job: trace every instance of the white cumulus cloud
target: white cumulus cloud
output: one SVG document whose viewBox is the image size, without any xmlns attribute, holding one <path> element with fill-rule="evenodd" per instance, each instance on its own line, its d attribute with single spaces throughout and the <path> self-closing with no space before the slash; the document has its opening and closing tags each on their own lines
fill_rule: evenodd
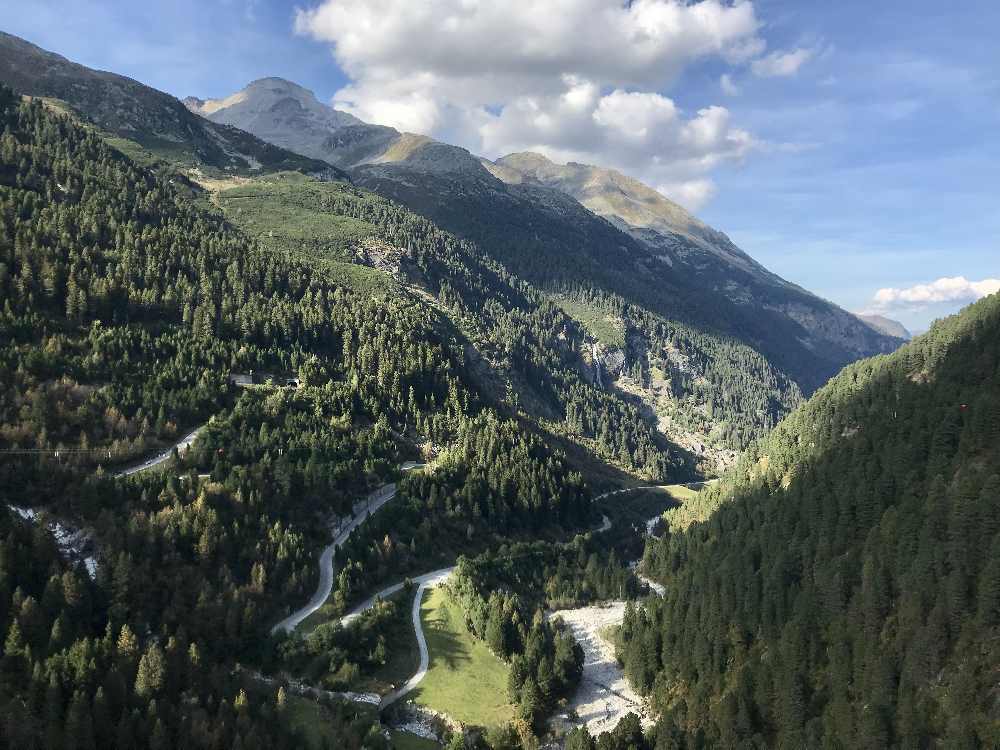
<svg viewBox="0 0 1000 750">
<path fill-rule="evenodd" d="M 728 96 L 736 96 L 740 93 L 740 89 L 733 80 L 731 75 L 727 73 L 720 75 L 720 80 L 719 82 L 722 92 Z"/>
<path fill-rule="evenodd" d="M 695 209 L 712 194 L 710 170 L 722 162 L 741 159 L 756 145 L 750 134 L 731 124 L 728 110 L 714 105 L 693 113 L 682 112 L 663 92 L 687 65 L 712 57 L 732 64 L 750 64 L 764 52 L 765 44 L 758 34 L 759 24 L 752 3 L 717 0 L 560 0 L 501 3 L 482 0 L 323 0 L 316 6 L 296 12 L 296 31 L 331 44 L 335 60 L 351 81 L 334 96 L 334 105 L 365 120 L 440 137 L 492 158 L 515 150 L 535 149 L 553 158 L 592 162 L 622 169 L 665 189 Z"/>
<path fill-rule="evenodd" d="M 945 303 L 968 303 L 1000 291 L 1000 279 L 990 278 L 972 282 L 963 276 L 943 277 L 926 284 L 920 284 L 905 288 L 882 288 L 877 291 L 873 299 L 873 308 L 877 311 L 885 311 L 895 309 L 920 309 L 932 304 Z"/>
</svg>

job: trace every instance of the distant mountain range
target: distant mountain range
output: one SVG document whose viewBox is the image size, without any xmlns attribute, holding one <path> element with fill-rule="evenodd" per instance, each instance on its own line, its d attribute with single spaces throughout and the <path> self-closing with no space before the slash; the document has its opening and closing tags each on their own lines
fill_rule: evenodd
<svg viewBox="0 0 1000 750">
<path fill-rule="evenodd" d="M 582 282 L 574 274 L 534 268 L 537 258 L 520 258 L 531 238 L 549 233 L 548 248 L 561 244 L 551 234 L 573 239 L 564 251 L 586 256 L 576 265 L 589 275 L 594 263 L 614 262 L 625 279 L 585 278 L 653 312 L 718 329 L 758 347 L 792 374 L 806 392 L 816 388 L 848 361 L 896 348 L 902 338 L 880 329 L 778 277 L 738 248 L 730 239 L 643 183 L 610 169 L 579 164 L 558 165 L 538 154 L 511 154 L 493 162 L 433 139 L 363 122 L 320 103 L 308 89 L 277 77 L 255 81 L 239 92 L 220 100 L 185 99 L 189 108 L 214 122 L 241 128 L 275 144 L 348 170 L 355 181 L 400 201 L 448 229 L 475 239 L 525 276 L 552 289 Z M 607 220 L 620 234 L 595 227 L 594 216 Z M 515 236 L 524 241 L 520 249 L 501 247 Z M 612 261 L 604 255 L 609 245 L 617 248 Z"/>
</svg>

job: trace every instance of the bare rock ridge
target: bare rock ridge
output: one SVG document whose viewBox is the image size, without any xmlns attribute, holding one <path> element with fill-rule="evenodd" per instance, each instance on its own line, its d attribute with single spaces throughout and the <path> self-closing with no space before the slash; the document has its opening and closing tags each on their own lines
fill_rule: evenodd
<svg viewBox="0 0 1000 750">
<path fill-rule="evenodd" d="M 878 314 L 871 314 L 857 313 L 856 316 L 868 325 L 881 333 L 907 341 L 911 340 L 913 335 L 903 324 L 897 321 Z"/>
<path fill-rule="evenodd" d="M 501 180 L 511 183 L 532 183 L 554 188 L 572 196 L 589 209 L 641 239 L 649 236 L 645 230 L 667 236 L 679 235 L 694 243 L 700 249 L 749 272 L 772 275 L 775 281 L 784 283 L 732 243 L 727 236 L 703 223 L 683 208 L 648 186 L 616 170 L 571 162 L 564 165 L 556 164 L 543 155 L 530 152 L 508 154 L 494 162 L 483 160 L 484 166 Z"/>
</svg>

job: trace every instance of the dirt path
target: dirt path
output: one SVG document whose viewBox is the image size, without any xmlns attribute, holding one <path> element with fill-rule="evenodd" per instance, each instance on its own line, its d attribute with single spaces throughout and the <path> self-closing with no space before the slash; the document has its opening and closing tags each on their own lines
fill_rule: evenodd
<svg viewBox="0 0 1000 750">
<path fill-rule="evenodd" d="M 170 459 L 175 448 L 180 453 L 191 446 L 202 429 L 205 429 L 203 424 L 187 434 L 179 441 L 164 451 L 150 459 L 123 469 L 114 475 L 118 477 L 127 476 L 143 471 L 161 464 Z"/>
</svg>

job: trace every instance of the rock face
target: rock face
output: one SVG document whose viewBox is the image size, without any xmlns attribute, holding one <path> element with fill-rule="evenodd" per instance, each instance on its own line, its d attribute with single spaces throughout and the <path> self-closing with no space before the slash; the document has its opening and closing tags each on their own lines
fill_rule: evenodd
<svg viewBox="0 0 1000 750">
<path fill-rule="evenodd" d="M 797 323 L 803 331 L 802 344 L 817 353 L 834 346 L 834 359 L 858 358 L 893 350 L 898 344 L 899 334 L 864 321 L 772 273 L 736 246 L 727 235 L 710 227 L 650 187 L 615 170 L 576 163 L 556 164 L 541 154 L 527 152 L 508 155 L 494 162 L 483 160 L 484 166 L 499 179 L 509 184 L 545 186 L 570 195 L 596 214 L 605 218 L 640 242 L 661 261 L 675 269 L 700 278 L 704 284 L 745 308 L 748 315 L 754 314 L 754 308 L 764 308 Z"/>
<path fill-rule="evenodd" d="M 282 78 L 264 78 L 252 82 L 242 90 L 222 99 L 203 100 L 195 97 L 188 97 L 181 101 L 189 110 L 214 122 L 232 126 L 251 133 L 264 140 L 304 155 L 325 160 L 332 150 L 328 143 L 333 132 L 354 126 L 363 126 L 363 131 L 373 131 L 367 140 L 376 143 L 379 128 L 366 125 L 352 115 L 337 111 L 320 103 L 311 91 Z"/>
<path fill-rule="evenodd" d="M 895 337 L 907 341 L 912 340 L 912 333 L 904 326 L 899 322 L 877 314 L 863 314 L 859 313 L 855 315 L 868 325 L 878 331 L 886 335 Z"/>
</svg>

